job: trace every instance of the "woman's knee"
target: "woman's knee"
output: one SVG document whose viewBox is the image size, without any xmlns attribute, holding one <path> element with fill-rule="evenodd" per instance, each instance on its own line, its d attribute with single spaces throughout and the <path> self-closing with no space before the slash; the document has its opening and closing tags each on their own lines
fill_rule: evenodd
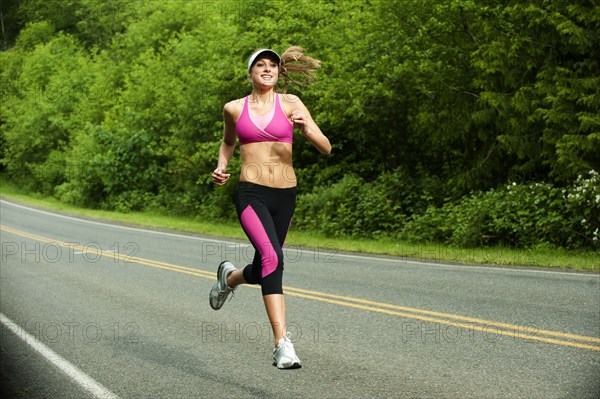
<svg viewBox="0 0 600 399">
<path fill-rule="evenodd" d="M 282 282 L 283 266 L 281 268 L 277 268 L 271 273 L 262 278 L 261 285 L 262 295 L 283 294 Z"/>
<path fill-rule="evenodd" d="M 279 248 L 272 248 L 272 250 L 266 251 L 262 255 L 262 276 L 263 278 L 268 275 L 279 269 L 283 270 L 284 258 L 283 251 Z"/>
<path fill-rule="evenodd" d="M 282 285 L 282 278 L 284 266 L 284 256 L 282 250 L 280 249 L 273 251 L 273 253 L 267 261 L 263 261 L 262 277 L 261 281 L 262 291 L 263 295 L 276 294 L 283 294 Z"/>
</svg>

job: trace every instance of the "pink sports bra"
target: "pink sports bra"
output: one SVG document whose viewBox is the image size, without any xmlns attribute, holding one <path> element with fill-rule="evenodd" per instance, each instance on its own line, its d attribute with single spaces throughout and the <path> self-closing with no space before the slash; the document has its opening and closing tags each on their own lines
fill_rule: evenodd
<svg viewBox="0 0 600 399">
<path fill-rule="evenodd" d="M 251 116 L 249 109 L 249 96 L 246 97 L 242 112 L 236 122 L 236 130 L 239 140 L 240 145 L 259 142 L 277 142 L 292 143 L 293 133 L 293 126 L 282 108 L 279 94 L 275 93 L 275 103 L 271 111 L 266 116 Z"/>
</svg>

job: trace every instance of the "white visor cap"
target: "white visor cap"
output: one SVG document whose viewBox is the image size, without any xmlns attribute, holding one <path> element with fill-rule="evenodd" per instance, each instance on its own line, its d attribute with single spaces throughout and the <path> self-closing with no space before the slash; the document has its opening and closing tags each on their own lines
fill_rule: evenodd
<svg viewBox="0 0 600 399">
<path fill-rule="evenodd" d="M 278 63 L 280 63 L 281 59 L 279 55 L 274 51 L 270 49 L 260 49 L 256 51 L 250 56 L 250 57 L 248 61 L 248 71 L 249 71 L 257 58 L 261 55 L 265 53 L 269 54 L 275 57 L 276 57 Z"/>
</svg>

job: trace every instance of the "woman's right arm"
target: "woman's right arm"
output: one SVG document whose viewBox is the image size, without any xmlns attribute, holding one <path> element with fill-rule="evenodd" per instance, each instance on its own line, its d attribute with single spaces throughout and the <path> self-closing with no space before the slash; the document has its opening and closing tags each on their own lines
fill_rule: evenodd
<svg viewBox="0 0 600 399">
<path fill-rule="evenodd" d="M 225 105 L 223 112 L 224 124 L 224 129 L 223 140 L 220 147 L 218 164 L 216 169 L 212 173 L 211 177 L 214 183 L 219 186 L 223 185 L 228 181 L 230 174 L 226 172 L 228 164 L 235 149 L 236 141 L 235 123 L 232 111 L 232 107 L 231 102 Z"/>
</svg>

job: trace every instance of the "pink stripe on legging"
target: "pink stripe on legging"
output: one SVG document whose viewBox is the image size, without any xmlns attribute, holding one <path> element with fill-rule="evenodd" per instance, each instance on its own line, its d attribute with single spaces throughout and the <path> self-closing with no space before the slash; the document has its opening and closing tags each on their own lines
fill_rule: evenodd
<svg viewBox="0 0 600 399">
<path fill-rule="evenodd" d="M 252 242 L 261 254 L 262 264 L 262 276 L 263 278 L 273 272 L 277 267 L 278 261 L 277 256 L 265 230 L 258 216 L 249 204 L 242 213 L 240 219 Z"/>
</svg>

